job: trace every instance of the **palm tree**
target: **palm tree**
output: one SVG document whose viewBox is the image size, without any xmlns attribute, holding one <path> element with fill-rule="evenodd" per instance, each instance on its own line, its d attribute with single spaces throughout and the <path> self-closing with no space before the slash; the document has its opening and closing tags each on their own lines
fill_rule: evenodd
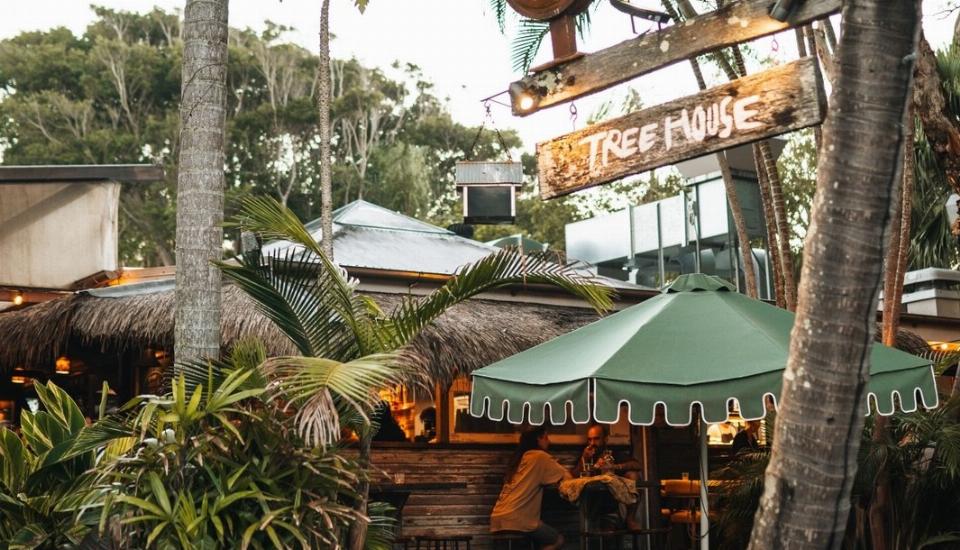
<svg viewBox="0 0 960 550">
<path fill-rule="evenodd" d="M 417 384 L 426 376 L 447 378 L 454 373 L 424 373 L 403 350 L 429 324 L 454 305 L 486 291 L 513 284 L 546 284 L 561 287 L 591 304 L 599 312 L 610 309 L 612 291 L 591 277 L 535 256 L 524 256 L 506 248 L 464 267 L 441 287 L 424 297 L 408 297 L 392 311 L 386 313 L 372 298 L 356 292 L 356 284 L 330 258 L 291 211 L 270 197 L 245 199 L 239 224 L 265 239 L 282 239 L 292 246 L 265 256 L 256 250 L 244 255 L 238 264 L 219 263 L 224 276 L 248 294 L 262 311 L 294 343 L 301 356 L 272 358 L 263 365 L 274 392 L 295 407 L 301 438 L 321 448 L 338 439 L 340 427 L 345 424 L 360 435 L 360 467 L 369 466 L 371 440 L 374 432 L 366 414 L 342 416 L 343 405 L 353 400 L 326 388 L 331 375 L 326 362 L 348 363 L 364 356 L 391 353 L 407 384 Z M 366 523 L 358 522 L 351 538 L 351 548 L 362 548 Z M 368 483 L 361 480 L 358 509 L 365 509 Z M 347 369 L 338 372 L 347 382 L 352 375 Z"/>
<path fill-rule="evenodd" d="M 751 548 L 839 548 L 845 531 L 861 433 L 864 390 L 869 371 L 868 347 L 872 340 L 884 248 L 889 239 L 890 202 L 902 170 L 905 111 L 912 79 L 913 59 L 918 37 L 919 2 L 881 2 L 877 0 L 854 0 L 844 5 L 842 43 L 836 59 L 839 72 L 823 131 L 824 149 L 818 168 L 817 193 L 806 243 L 797 311 L 776 425 L 774 446 L 766 476 L 764 492 L 754 526 Z M 863 102 L 864 93 L 883 100 Z"/>
<path fill-rule="evenodd" d="M 321 9 L 318 78 L 318 102 L 320 146 L 321 222 L 323 241 L 327 257 L 333 260 L 333 249 L 332 238 L 333 226 L 332 169 L 330 103 L 331 99 L 331 82 L 329 20 L 329 0 L 322 0 Z"/>
<path fill-rule="evenodd" d="M 180 153 L 178 169 L 176 243 L 175 357 L 182 362 L 208 357 L 216 358 L 220 351 L 220 273 L 210 262 L 221 259 L 224 180 L 224 139 L 225 129 L 228 17 L 227 0 L 188 0 L 184 12 Z"/>
</svg>

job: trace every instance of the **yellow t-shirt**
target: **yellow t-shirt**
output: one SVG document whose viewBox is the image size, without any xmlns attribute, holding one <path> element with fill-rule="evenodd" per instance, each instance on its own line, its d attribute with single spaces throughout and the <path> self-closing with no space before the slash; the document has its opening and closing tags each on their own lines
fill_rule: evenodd
<svg viewBox="0 0 960 550">
<path fill-rule="evenodd" d="M 530 450 L 524 454 L 512 479 L 504 485 L 490 517 L 490 528 L 491 532 L 504 531 L 516 531 L 529 532 L 534 530 L 539 526 L 544 485 L 556 483 L 565 478 L 569 473 L 551 455 L 541 450 Z"/>
</svg>

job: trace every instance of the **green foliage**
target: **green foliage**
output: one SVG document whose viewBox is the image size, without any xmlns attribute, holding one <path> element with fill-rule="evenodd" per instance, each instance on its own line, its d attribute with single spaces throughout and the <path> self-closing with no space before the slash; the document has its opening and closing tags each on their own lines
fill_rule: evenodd
<svg viewBox="0 0 960 550">
<path fill-rule="evenodd" d="M 371 297 L 355 292 L 355 282 L 348 279 L 346 273 L 325 257 L 320 247 L 293 212 L 274 200 L 265 197 L 246 199 L 236 224 L 257 233 L 265 240 L 280 239 L 298 246 L 264 256 L 257 252 L 249 253 L 235 263 L 220 263 L 223 274 L 251 297 L 261 311 L 291 339 L 304 358 L 274 358 L 268 364 L 267 373 L 279 380 L 277 387 L 286 398 L 297 404 L 302 434 L 308 434 L 311 442 L 321 444 L 335 437 L 338 400 L 317 390 L 319 383 L 329 384 L 340 373 L 328 361 L 357 362 L 353 371 L 369 385 L 388 385 L 404 379 L 416 384 L 418 373 L 404 355 L 404 348 L 428 325 L 452 306 L 481 293 L 511 284 L 547 284 L 561 287 L 582 298 L 601 312 L 611 307 L 611 289 L 564 266 L 533 256 L 521 256 L 509 250 L 503 250 L 464 267 L 440 288 L 424 297 L 407 297 L 388 314 Z M 392 371 L 367 364 L 364 355 L 394 354 L 378 361 L 397 365 Z M 363 396 L 343 390 L 340 398 L 358 402 Z M 432 372 L 433 378 L 450 378 L 456 373 Z"/>
<path fill-rule="evenodd" d="M 336 447 L 307 449 L 298 437 L 292 422 L 277 403 L 261 400 L 266 388 L 250 383 L 257 379 L 256 366 L 266 358 L 249 353 L 236 353 L 218 369 L 200 364 L 182 365 L 193 378 L 207 377 L 209 385 L 188 387 L 185 376 L 179 377 L 170 396 L 138 398 L 123 408 L 130 412 L 123 423 L 126 438 L 136 441 L 128 450 L 99 466 L 95 498 L 104 505 L 103 518 L 119 532 L 120 540 L 135 547 L 178 548 L 243 548 L 332 547 L 356 518 L 349 505 L 356 496 L 353 488 L 361 474 L 354 463 L 342 457 Z M 90 429 L 115 431 L 115 426 L 100 421 Z"/>
<path fill-rule="evenodd" d="M 813 131 L 808 129 L 791 134 L 783 152 L 777 162 L 789 225 L 792 238 L 790 244 L 798 258 L 810 223 L 813 198 L 816 190 L 816 174 L 818 158 Z"/>
<path fill-rule="evenodd" d="M 36 390 L 43 409 L 35 413 L 23 412 L 20 436 L 7 428 L 0 429 L 0 549 L 44 549 L 78 545 L 95 529 L 97 522 L 96 508 L 85 506 L 84 497 L 91 478 L 87 471 L 94 465 L 94 454 L 70 452 L 84 428 L 84 418 L 75 402 L 60 388 L 50 382 L 45 385 L 37 384 Z"/>
<path fill-rule="evenodd" d="M 851 523 L 864 518 L 872 497 L 877 473 L 882 464 L 888 469 L 891 489 L 893 549 L 909 550 L 958 540 L 956 511 L 960 505 L 960 425 L 957 420 L 960 409 L 960 397 L 948 400 L 942 400 L 940 407 L 933 410 L 897 414 L 890 418 L 890 439 L 886 442 L 873 441 L 871 420 L 863 433 L 852 495 Z M 711 473 L 711 478 L 727 479 L 722 496 L 723 510 L 718 522 L 722 548 L 743 548 L 747 546 L 752 528 L 752 522 L 762 493 L 763 479 L 770 455 L 768 450 L 740 454 L 721 470 Z M 869 531 L 866 526 L 850 526 L 844 548 L 869 548 Z"/>
<path fill-rule="evenodd" d="M 153 163 L 164 167 L 164 182 L 126 186 L 121 191 L 120 228 L 120 257 L 125 265 L 166 265 L 173 264 L 182 40 L 178 14 L 157 9 L 144 14 L 93 7 L 97 17 L 79 37 L 65 28 L 23 33 L 0 42 L 0 151 L 5 164 Z M 395 78 L 351 60 L 334 60 L 331 114 L 335 207 L 363 196 L 413 216 L 448 210 L 455 201 L 453 179 L 454 163 L 466 157 L 477 130 L 453 121 L 444 103 L 432 94 L 432 86 L 414 65 L 397 65 Z M 263 32 L 232 28 L 229 42 L 226 177 L 228 217 L 240 197 L 253 194 L 275 197 L 303 217 L 316 217 L 319 212 L 319 150 L 315 91 L 316 55 L 284 40 L 289 28 L 268 22 Z M 495 158 L 503 154 L 492 133 L 482 134 L 472 156 L 477 159 Z M 515 133 L 504 133 L 509 147 L 521 145 Z M 359 0 L 355 6 L 364 10 L 367 0 Z"/>
</svg>

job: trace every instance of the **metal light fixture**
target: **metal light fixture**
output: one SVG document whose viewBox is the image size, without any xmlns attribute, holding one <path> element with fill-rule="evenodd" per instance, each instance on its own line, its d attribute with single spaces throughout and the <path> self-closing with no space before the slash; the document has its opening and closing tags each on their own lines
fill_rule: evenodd
<svg viewBox="0 0 960 550">
<path fill-rule="evenodd" d="M 535 89 L 522 86 L 519 82 L 514 82 L 509 87 L 508 92 L 511 98 L 512 110 L 515 115 L 522 115 L 531 113 L 537 110 L 540 102 L 540 96 Z"/>
<path fill-rule="evenodd" d="M 797 0 L 777 0 L 770 9 L 770 17 L 781 22 L 786 22 L 799 3 Z"/>
<path fill-rule="evenodd" d="M 662 25 L 670 22 L 670 15 L 666 13 L 642 8 L 635 6 L 628 0 L 610 0 L 611 5 L 616 9 L 620 11 L 628 14 L 632 17 L 637 17 Z"/>
</svg>

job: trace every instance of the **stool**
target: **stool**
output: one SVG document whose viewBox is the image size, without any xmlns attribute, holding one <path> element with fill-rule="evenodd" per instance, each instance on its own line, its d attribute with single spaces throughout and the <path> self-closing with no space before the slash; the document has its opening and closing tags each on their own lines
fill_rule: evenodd
<svg viewBox="0 0 960 550">
<path fill-rule="evenodd" d="M 499 550 L 524 550 L 522 549 L 536 550 L 536 546 L 533 540 L 525 533 L 517 531 L 500 531 L 492 533 L 490 538 L 493 547 Z"/>
<path fill-rule="evenodd" d="M 619 550 L 623 549 L 622 538 L 630 532 L 620 529 L 591 529 L 580 532 L 582 547 L 589 548 L 590 539 L 597 538 L 599 541 L 599 550 L 604 550 L 605 546 L 605 539 L 613 539 L 612 544 L 612 549 Z"/>
<path fill-rule="evenodd" d="M 627 530 L 625 534 L 631 537 L 632 541 L 632 549 L 639 549 L 639 541 L 641 537 L 647 537 L 648 548 L 657 550 L 667 548 L 668 539 L 672 529 L 668 527 L 660 528 L 648 528 L 632 530 Z"/>
<path fill-rule="evenodd" d="M 465 543 L 464 550 L 471 550 L 471 546 L 472 536 L 466 535 L 419 535 L 415 537 L 415 550 L 461 550 L 461 543 Z"/>
</svg>

